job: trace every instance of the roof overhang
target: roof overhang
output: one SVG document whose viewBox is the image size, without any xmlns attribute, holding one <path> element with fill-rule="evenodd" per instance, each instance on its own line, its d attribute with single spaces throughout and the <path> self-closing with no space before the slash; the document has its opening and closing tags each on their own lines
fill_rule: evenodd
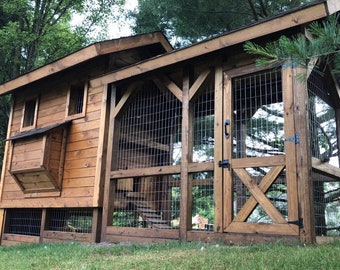
<svg viewBox="0 0 340 270">
<path fill-rule="evenodd" d="M 340 10 L 340 0 L 320 0 L 304 6 L 258 22 L 225 34 L 201 42 L 188 47 L 170 52 L 135 64 L 96 78 L 90 81 L 90 85 L 94 87 L 120 81 L 126 79 L 182 62 L 205 54 L 212 53 L 243 42 L 268 35 L 291 28 L 303 25 L 307 23 L 327 17 L 327 16 Z"/>
<path fill-rule="evenodd" d="M 24 74 L 1 85 L 0 86 L 0 95 L 6 94 L 16 89 L 46 77 L 52 75 L 99 56 L 115 52 L 118 52 L 145 46 L 158 43 L 163 47 L 166 52 L 172 51 L 173 49 L 169 42 L 161 32 L 155 32 L 151 33 L 138 35 L 94 43 L 78 51 L 46 65 Z"/>
</svg>

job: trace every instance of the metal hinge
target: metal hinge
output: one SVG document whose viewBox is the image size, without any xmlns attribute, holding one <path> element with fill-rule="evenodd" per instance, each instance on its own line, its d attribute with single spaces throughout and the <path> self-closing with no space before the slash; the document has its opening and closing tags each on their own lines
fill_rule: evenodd
<svg viewBox="0 0 340 270">
<path fill-rule="evenodd" d="M 303 218 L 299 218 L 298 220 L 294 221 L 289 221 L 286 223 L 291 224 L 298 225 L 301 230 L 303 227 Z"/>
<path fill-rule="evenodd" d="M 295 142 L 295 144 L 300 144 L 300 136 L 299 134 L 295 134 L 294 136 L 289 138 L 285 138 L 285 141 L 290 142 Z"/>
<path fill-rule="evenodd" d="M 228 159 L 224 160 L 218 162 L 218 166 L 224 168 L 230 168 L 230 164 Z"/>
</svg>

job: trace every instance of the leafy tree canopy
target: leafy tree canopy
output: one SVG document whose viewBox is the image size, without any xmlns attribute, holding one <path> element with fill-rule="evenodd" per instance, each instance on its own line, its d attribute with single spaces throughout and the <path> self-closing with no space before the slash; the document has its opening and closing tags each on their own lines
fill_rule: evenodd
<svg viewBox="0 0 340 270">
<path fill-rule="evenodd" d="M 213 0 L 209 1 L 197 0 L 139 0 L 137 11 L 127 14 L 135 19 L 135 24 L 132 28 L 135 33 L 142 33 L 160 30 L 164 32 L 167 36 L 177 46 L 181 46 L 199 41 L 204 38 L 207 38 L 220 33 L 231 30 L 244 25 L 304 4 L 311 1 L 287 0 L 277 0 L 273 1 L 259 0 L 236 1 L 228 0 Z"/>
</svg>

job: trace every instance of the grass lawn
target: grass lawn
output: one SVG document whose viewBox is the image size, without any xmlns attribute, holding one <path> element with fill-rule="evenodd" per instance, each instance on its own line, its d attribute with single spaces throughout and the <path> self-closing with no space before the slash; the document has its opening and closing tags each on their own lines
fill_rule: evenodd
<svg viewBox="0 0 340 270">
<path fill-rule="evenodd" d="M 340 240 L 333 243 L 319 246 L 315 245 L 291 245 L 279 243 L 262 245 L 242 246 L 230 246 L 200 243 L 186 243 L 174 242 L 163 244 L 128 244 L 110 245 L 100 244 L 96 245 L 73 243 L 29 245 L 24 245 L 9 247 L 0 247 L 0 269 L 76 269 L 196 269 L 207 269 L 211 270 L 220 269 L 254 269 L 319 269 L 340 269 Z"/>
</svg>

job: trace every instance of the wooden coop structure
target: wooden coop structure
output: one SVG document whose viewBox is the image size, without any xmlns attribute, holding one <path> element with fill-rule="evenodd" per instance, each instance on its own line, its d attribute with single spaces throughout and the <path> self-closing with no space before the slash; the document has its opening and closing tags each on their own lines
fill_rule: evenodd
<svg viewBox="0 0 340 270">
<path fill-rule="evenodd" d="M 320 236 L 339 236 L 339 192 L 340 184 L 339 151 L 340 101 L 338 80 L 327 71 L 322 77 L 312 66 L 308 71 L 288 62 L 280 66 L 259 68 L 255 64 L 256 57 L 246 54 L 243 49 L 244 42 L 250 40 L 262 44 L 286 36 L 302 34 L 311 21 L 321 20 L 340 9 L 338 1 L 322 0 L 179 50 L 174 50 L 161 33 L 146 34 L 97 43 L 47 65 L 0 85 L 0 95 L 12 94 L 12 106 L 0 185 L 0 233 L 2 245 L 30 242 L 73 241 L 96 242 L 144 242 L 176 240 L 237 242 L 298 241 L 313 243 Z M 299 73 L 307 74 L 306 81 L 296 80 Z"/>
</svg>

